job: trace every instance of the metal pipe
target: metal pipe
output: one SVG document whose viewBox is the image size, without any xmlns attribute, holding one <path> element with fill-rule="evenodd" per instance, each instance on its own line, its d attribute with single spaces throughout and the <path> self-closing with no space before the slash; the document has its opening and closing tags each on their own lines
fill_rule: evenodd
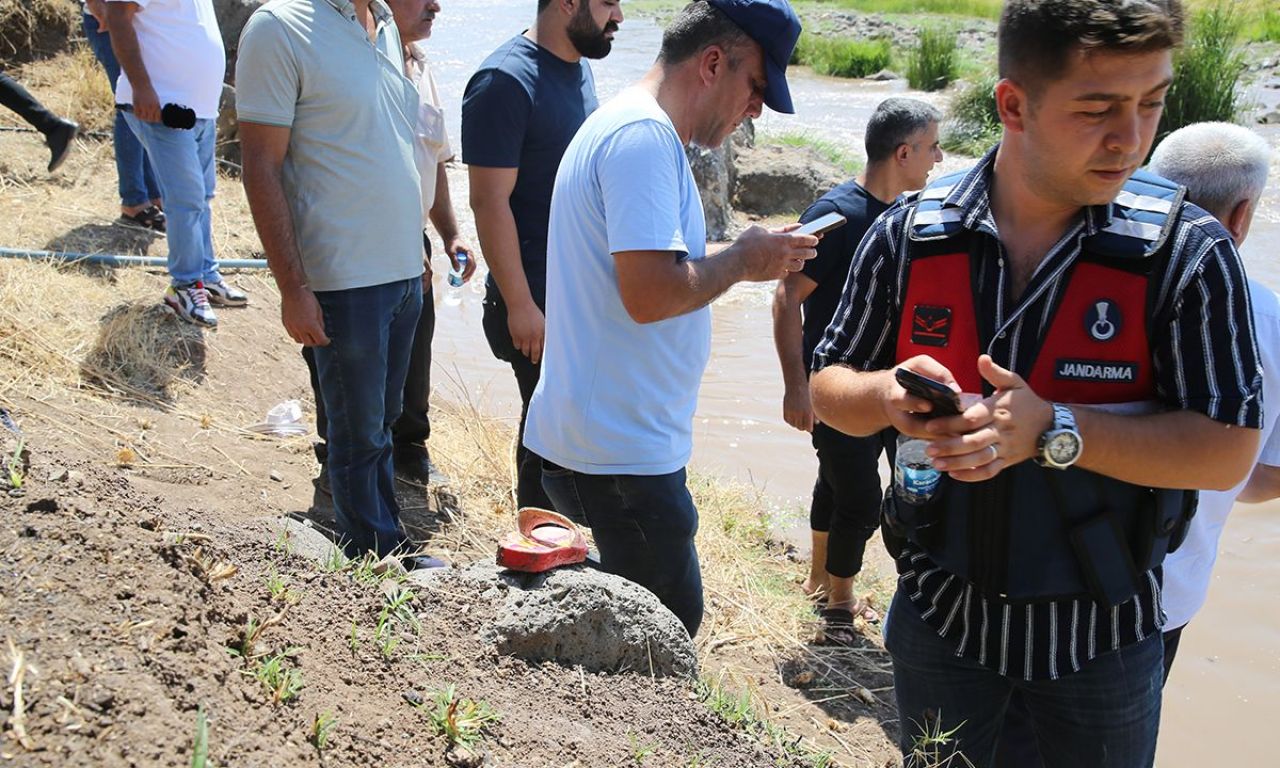
<svg viewBox="0 0 1280 768">
<path fill-rule="evenodd" d="M 0 248 L 0 258 L 8 258 L 32 260 L 54 260 L 68 262 L 101 265 L 113 267 L 133 266 L 144 267 L 167 267 L 167 259 L 159 257 L 134 256 L 107 254 L 91 254 Z M 219 267 L 223 269 L 266 269 L 268 265 L 266 259 L 233 259 L 231 260 L 219 260 Z"/>
</svg>

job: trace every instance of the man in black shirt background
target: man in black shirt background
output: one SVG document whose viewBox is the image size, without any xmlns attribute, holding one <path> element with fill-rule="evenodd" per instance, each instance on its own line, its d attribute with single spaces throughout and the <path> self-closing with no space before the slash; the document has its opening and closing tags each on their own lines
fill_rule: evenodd
<svg viewBox="0 0 1280 768">
<path fill-rule="evenodd" d="M 850 437 L 815 420 L 809 395 L 808 378 L 813 352 L 836 311 L 854 254 L 869 226 L 905 191 L 922 189 L 934 165 L 943 159 L 937 138 L 941 114 L 927 102 L 897 97 L 884 100 L 870 117 L 864 139 L 868 164 L 861 175 L 829 191 L 806 210 L 799 220 L 806 223 L 832 212 L 845 216 L 847 224 L 826 234 L 818 245 L 816 257 L 778 283 L 773 308 L 775 340 L 785 386 L 783 417 L 789 425 L 810 433 L 820 463 L 810 509 L 812 560 L 804 591 L 824 606 L 821 611 L 825 642 L 844 646 L 853 641 L 853 617 L 859 615 L 870 622 L 879 618 L 871 606 L 853 594 L 853 580 L 861 567 L 866 543 L 878 526 L 881 492 L 878 471 L 880 437 Z"/>
</svg>

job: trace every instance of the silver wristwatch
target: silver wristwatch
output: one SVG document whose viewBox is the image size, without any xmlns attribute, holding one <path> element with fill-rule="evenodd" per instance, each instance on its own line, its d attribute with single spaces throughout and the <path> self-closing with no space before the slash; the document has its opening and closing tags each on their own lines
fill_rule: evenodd
<svg viewBox="0 0 1280 768">
<path fill-rule="evenodd" d="M 1040 436 L 1037 447 L 1038 454 L 1034 459 L 1040 466 L 1056 469 L 1067 469 L 1079 459 L 1083 446 L 1083 440 L 1076 427 L 1074 416 L 1069 407 L 1055 403 L 1053 407 L 1054 420 L 1052 426 Z"/>
</svg>

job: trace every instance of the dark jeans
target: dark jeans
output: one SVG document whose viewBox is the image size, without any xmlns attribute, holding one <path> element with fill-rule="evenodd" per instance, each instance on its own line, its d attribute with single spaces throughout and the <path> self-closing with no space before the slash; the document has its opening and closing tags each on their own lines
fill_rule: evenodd
<svg viewBox="0 0 1280 768">
<path fill-rule="evenodd" d="M 1045 764 L 1036 741 L 1036 734 L 1030 714 L 1020 694 L 1015 693 L 1010 702 L 1000 739 L 995 765 L 999 768 L 1039 768 Z M 1177 651 L 1184 626 L 1163 632 L 1163 682 L 1167 682 Z"/>
<path fill-rule="evenodd" d="M 649 589 L 683 624 L 691 637 L 696 635 L 703 615 L 703 593 L 697 553 L 694 540 L 698 525 L 697 511 L 687 487 L 685 470 L 658 476 L 615 475 L 590 475 L 573 471 L 543 460 L 542 482 L 557 511 L 575 521 L 590 527 L 599 550 L 602 570 L 622 576 Z"/>
<path fill-rule="evenodd" d="M 1163 643 L 1158 632 L 1133 645 L 1098 657 L 1084 665 L 1081 670 L 1053 680 L 1026 681 L 1004 677 L 970 659 L 958 656 L 920 617 L 916 609 L 899 593 L 894 599 L 884 632 L 886 647 L 893 657 L 895 690 L 901 726 L 900 745 L 908 767 L 946 764 L 951 752 L 960 752 L 977 768 L 992 766 L 1010 698 L 1016 691 L 1026 705 L 1040 751 L 1050 768 L 1134 768 L 1153 766 L 1160 713 Z M 948 743 L 929 746 L 920 741 L 927 735 L 954 731 Z"/>
<path fill-rule="evenodd" d="M 515 376 L 522 403 L 518 429 L 518 438 L 516 450 L 517 478 L 516 494 L 518 507 L 538 507 L 552 509 L 552 500 L 543 489 L 541 459 L 524 446 L 523 438 L 529 403 L 540 377 L 540 364 L 536 365 L 515 347 L 509 331 L 507 307 L 492 277 L 487 280 L 482 323 L 486 338 L 495 357 L 509 364 Z"/>
<path fill-rule="evenodd" d="M 24 120 L 41 133 L 47 135 L 59 126 L 59 117 L 46 108 L 19 83 L 0 70 L 0 104 L 16 113 Z"/>
<path fill-rule="evenodd" d="M 861 570 L 867 542 L 878 528 L 882 495 L 878 466 L 882 443 L 881 436 L 851 437 L 818 422 L 813 429 L 812 440 L 819 462 L 818 476 L 813 490 L 810 514 L 810 528 L 815 531 L 828 533 L 828 545 L 825 569 L 830 575 L 840 578 L 852 578 Z"/>
<path fill-rule="evenodd" d="M 133 207 L 160 198 L 159 186 L 155 180 L 145 150 L 126 122 L 121 112 L 117 111 L 114 118 L 113 139 L 121 205 Z M 112 49 L 109 35 L 100 29 L 97 20 L 90 14 L 82 13 L 82 25 L 86 38 L 95 56 L 107 75 L 112 93 L 115 93 L 121 69 Z"/>
<path fill-rule="evenodd" d="M 356 557 L 370 551 L 382 557 L 406 544 L 395 496 L 391 425 L 400 414 L 412 340 L 423 302 L 420 277 L 381 285 L 317 293 L 330 345 L 313 348 L 322 398 L 327 406 L 328 469 L 337 524 L 347 556 Z"/>
<path fill-rule="evenodd" d="M 436 315 L 433 288 L 428 283 L 422 298 L 422 308 L 412 341 L 408 370 L 403 391 L 403 410 L 392 426 L 393 445 L 396 450 L 405 452 L 423 449 L 430 435 L 429 404 L 431 360 L 431 347 L 434 335 Z M 312 390 L 316 405 L 316 430 L 321 442 L 315 446 L 316 458 L 322 463 L 326 462 L 328 454 L 326 439 L 328 421 L 325 403 L 320 390 L 313 349 L 303 346 L 302 355 L 308 366 Z M 424 235 L 428 259 L 431 251 L 429 242 Z"/>
</svg>

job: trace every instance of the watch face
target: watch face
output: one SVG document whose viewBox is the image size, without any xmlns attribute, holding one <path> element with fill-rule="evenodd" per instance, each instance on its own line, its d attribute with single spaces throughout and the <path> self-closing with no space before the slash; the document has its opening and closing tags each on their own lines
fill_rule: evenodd
<svg viewBox="0 0 1280 768">
<path fill-rule="evenodd" d="M 1046 458 L 1052 463 L 1058 465 L 1068 465 L 1076 461 L 1080 448 L 1080 441 L 1075 433 L 1068 431 L 1062 431 L 1050 436 L 1045 444 L 1045 450 Z"/>
</svg>

